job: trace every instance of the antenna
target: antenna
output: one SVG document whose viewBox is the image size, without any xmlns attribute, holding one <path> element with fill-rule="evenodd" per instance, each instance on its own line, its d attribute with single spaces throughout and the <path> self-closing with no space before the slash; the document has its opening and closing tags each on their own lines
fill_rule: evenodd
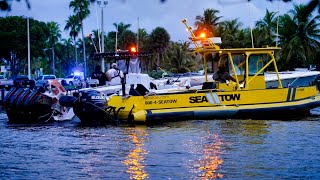
<svg viewBox="0 0 320 180">
<path fill-rule="evenodd" d="M 277 33 L 276 38 L 276 47 L 278 47 L 279 31 L 279 16 L 281 15 L 278 14 L 277 21 L 277 31 L 276 35 Z M 278 13 L 279 13 L 279 6 L 280 0 L 278 3 Z"/>
<path fill-rule="evenodd" d="M 250 23 L 250 32 L 251 36 L 252 48 L 254 48 L 253 35 L 252 24 Z M 249 14 L 250 22 L 251 22 L 252 17 L 251 16 L 251 10 L 249 2 L 248 1 L 247 5 L 249 9 Z"/>
<path fill-rule="evenodd" d="M 137 48 L 136 46 L 136 51 L 139 52 L 139 16 L 137 19 L 137 46 L 136 44 Z"/>
<path fill-rule="evenodd" d="M 101 53 L 102 52 L 101 48 L 100 33 L 99 25 L 98 16 L 98 8 L 96 5 L 96 20 L 97 26 L 98 28 L 97 29 L 98 33 L 97 31 L 98 35 L 98 43 L 99 41 L 98 45 L 99 43 L 99 52 Z"/>
<path fill-rule="evenodd" d="M 116 35 L 115 48 L 115 52 L 117 52 L 117 43 L 118 29 L 118 24 L 117 22 L 116 31 Z"/>
</svg>

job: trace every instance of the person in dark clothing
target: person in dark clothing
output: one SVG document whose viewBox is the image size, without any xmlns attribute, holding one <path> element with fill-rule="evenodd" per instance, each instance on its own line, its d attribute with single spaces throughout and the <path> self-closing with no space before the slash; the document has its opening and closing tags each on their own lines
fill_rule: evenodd
<svg viewBox="0 0 320 180">
<path fill-rule="evenodd" d="M 230 75 L 228 71 L 227 73 L 226 67 L 224 65 L 220 65 L 218 68 L 218 71 L 213 74 L 213 78 L 214 80 L 219 82 L 226 83 L 226 81 L 231 81 L 229 80 L 236 82 L 236 80 L 231 76 Z"/>
<path fill-rule="evenodd" d="M 102 86 L 106 84 L 105 82 L 108 81 L 108 78 L 106 74 L 101 71 L 101 66 L 97 65 L 95 68 L 95 70 L 92 75 L 91 78 L 94 79 L 98 79 L 99 81 L 99 82 L 98 86 Z"/>
</svg>

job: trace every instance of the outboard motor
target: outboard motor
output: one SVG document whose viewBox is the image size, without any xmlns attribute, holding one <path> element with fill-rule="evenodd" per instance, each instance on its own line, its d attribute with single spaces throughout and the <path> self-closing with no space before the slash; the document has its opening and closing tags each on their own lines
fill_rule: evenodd
<svg viewBox="0 0 320 180">
<path fill-rule="evenodd" d="M 30 92 L 30 89 L 25 89 L 22 93 L 19 98 L 16 102 L 15 104 L 17 108 L 18 107 L 21 106 L 24 102 L 28 96 Z"/>
<path fill-rule="evenodd" d="M 7 95 L 4 99 L 5 107 L 9 122 L 14 123 L 32 123 L 37 122 L 35 123 L 44 122 L 50 120 L 52 117 L 53 110 L 51 109 L 53 102 L 52 98 L 47 96 L 43 94 L 44 90 L 45 89 L 41 88 L 30 90 L 30 88 L 25 89 L 21 88 L 13 88 Z"/>
<path fill-rule="evenodd" d="M 111 115 L 106 111 L 107 104 L 106 95 L 98 91 L 94 90 L 88 90 L 86 91 L 81 91 L 78 95 L 78 99 L 74 102 L 74 107 L 73 105 L 75 115 L 80 119 L 81 123 L 88 124 L 108 124 L 113 119 Z M 74 96 L 77 96 L 77 94 L 74 94 Z"/>
<path fill-rule="evenodd" d="M 16 92 L 19 88 L 14 87 L 14 88 L 11 89 L 4 98 L 3 101 L 4 106 L 8 106 L 9 104 L 9 102 L 12 97 Z"/>
<path fill-rule="evenodd" d="M 22 88 L 18 88 L 18 90 L 13 93 L 8 103 L 9 103 L 9 107 L 10 106 L 14 105 L 17 100 L 18 100 L 19 96 L 23 93 L 24 89 Z"/>
</svg>

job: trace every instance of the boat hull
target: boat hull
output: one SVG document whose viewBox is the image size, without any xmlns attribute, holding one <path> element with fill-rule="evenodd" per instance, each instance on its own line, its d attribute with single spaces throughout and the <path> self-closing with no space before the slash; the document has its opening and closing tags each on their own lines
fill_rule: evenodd
<svg viewBox="0 0 320 180">
<path fill-rule="evenodd" d="M 166 121 L 175 121 L 191 119 L 226 119 L 230 118 L 251 119 L 286 119 L 298 117 L 302 117 L 309 113 L 310 109 L 320 106 L 320 98 L 316 86 L 310 87 L 299 87 L 275 89 L 225 92 L 202 91 L 192 92 L 185 92 L 170 94 L 166 94 L 151 96 L 132 96 L 124 98 L 120 96 L 111 97 L 108 104 L 119 111 L 117 115 L 119 119 L 128 119 L 137 123 L 154 123 Z"/>
<path fill-rule="evenodd" d="M 196 119 L 255 119 L 272 119 L 289 120 L 304 117 L 310 114 L 310 110 L 316 107 L 320 106 L 320 97 L 313 99 L 308 99 L 295 102 L 280 103 L 270 104 L 248 105 L 239 106 L 211 107 L 185 108 L 181 109 L 159 110 L 150 110 L 143 112 L 138 112 L 133 114 L 133 116 L 137 122 L 150 123 L 152 124 L 155 123 L 171 121 L 189 120 Z M 145 113 L 145 116 L 141 115 Z"/>
</svg>

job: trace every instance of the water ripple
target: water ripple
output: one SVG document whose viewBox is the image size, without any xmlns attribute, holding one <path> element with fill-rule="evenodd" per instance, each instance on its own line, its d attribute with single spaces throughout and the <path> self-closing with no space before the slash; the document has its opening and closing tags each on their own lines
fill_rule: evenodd
<svg viewBox="0 0 320 180">
<path fill-rule="evenodd" d="M 0 179 L 135 179 L 212 179 L 216 178 L 235 179 L 320 179 L 320 140 L 319 136 L 320 124 L 318 117 L 307 118 L 299 121 L 276 121 L 232 120 L 194 121 L 177 122 L 154 126 L 138 126 L 134 127 L 122 126 L 82 127 L 75 121 L 33 125 L 22 125 L 8 124 L 5 115 L 0 115 Z"/>
</svg>

